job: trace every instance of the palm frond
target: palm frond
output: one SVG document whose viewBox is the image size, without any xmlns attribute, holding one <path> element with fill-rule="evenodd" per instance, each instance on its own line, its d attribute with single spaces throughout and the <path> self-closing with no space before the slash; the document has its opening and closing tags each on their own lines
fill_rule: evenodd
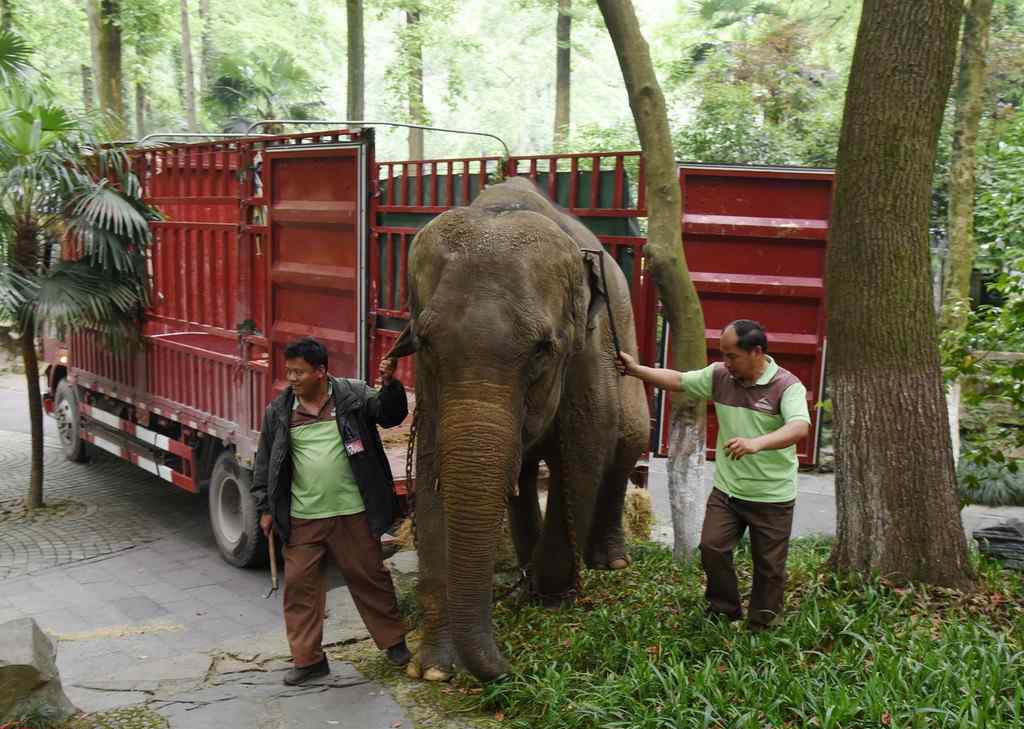
<svg viewBox="0 0 1024 729">
<path fill-rule="evenodd" d="M 104 179 L 86 189 L 80 191 L 71 199 L 69 223 L 72 228 L 88 227 L 103 230 L 129 239 L 133 242 L 143 242 L 148 240 L 149 234 L 148 220 L 131 201 L 110 185 L 108 180 Z"/>
<path fill-rule="evenodd" d="M 16 33 L 10 30 L 2 30 L 0 34 L 0 84 L 8 86 L 18 81 L 24 80 L 33 70 L 30 60 L 32 53 L 32 47 L 26 40 Z"/>
<path fill-rule="evenodd" d="M 6 265 L 0 265 L 0 322 L 6 323 L 20 321 L 24 318 L 23 312 L 25 307 L 34 297 L 39 287 L 34 280 L 19 273 Z"/>
<path fill-rule="evenodd" d="M 111 338 L 110 345 L 116 346 L 116 339 L 137 335 L 139 320 L 148 300 L 148 291 L 134 276 L 118 276 L 96 265 L 92 260 L 58 262 L 45 276 L 39 277 L 32 309 L 37 320 L 46 322 L 55 328 L 59 336 L 85 329 L 98 331 Z"/>
</svg>

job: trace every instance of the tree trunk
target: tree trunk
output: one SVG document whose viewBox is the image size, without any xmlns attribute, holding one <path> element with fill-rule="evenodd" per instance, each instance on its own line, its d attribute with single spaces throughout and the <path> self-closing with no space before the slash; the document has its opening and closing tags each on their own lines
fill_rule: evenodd
<svg viewBox="0 0 1024 729">
<path fill-rule="evenodd" d="M 121 19 L 121 0 L 99 0 L 99 30 L 98 47 L 100 63 L 99 100 L 101 109 L 111 117 L 112 131 L 115 137 L 122 138 L 127 135 L 123 93 Z"/>
<path fill-rule="evenodd" d="M 187 127 L 190 132 L 198 131 L 193 66 L 193 59 L 189 26 L 189 15 L 188 0 L 180 0 L 181 14 L 181 52 L 183 76 L 183 96 Z"/>
<path fill-rule="evenodd" d="M 363 11 L 363 0 L 346 0 L 347 18 L 347 111 L 346 120 L 363 120 L 365 112 L 364 107 L 365 77 L 365 51 Z"/>
<path fill-rule="evenodd" d="M 146 135 L 145 120 L 146 99 L 145 86 L 141 83 L 136 83 L 135 88 L 135 116 L 136 138 L 141 140 Z"/>
<path fill-rule="evenodd" d="M 0 30 L 9 31 L 13 29 L 12 0 L 0 0 Z"/>
<path fill-rule="evenodd" d="M 25 330 L 22 334 L 22 356 L 29 402 L 31 446 L 31 467 L 29 488 L 26 500 L 27 508 L 32 509 L 43 506 L 43 409 L 39 383 L 39 365 L 35 347 L 34 328 Z"/>
<path fill-rule="evenodd" d="M 185 109 L 184 90 L 184 77 L 182 69 L 182 62 L 181 45 L 171 45 L 170 53 L 172 61 L 172 69 L 175 85 L 178 91 L 181 108 Z"/>
<path fill-rule="evenodd" d="M 556 32 L 556 90 L 553 144 L 555 152 L 567 147 L 571 105 L 571 52 L 572 0 L 558 0 L 558 14 Z"/>
<path fill-rule="evenodd" d="M 95 105 L 94 87 L 92 70 L 89 65 L 81 64 L 80 71 L 82 87 L 82 94 L 83 108 L 87 111 L 92 111 Z"/>
<path fill-rule="evenodd" d="M 960 53 L 959 75 L 954 94 L 956 103 L 949 185 L 949 255 L 944 288 L 943 325 L 948 328 L 964 329 L 970 305 L 970 282 L 976 251 L 973 229 L 977 152 L 977 137 L 981 116 L 986 74 L 986 59 L 993 0 L 970 0 L 966 14 Z"/>
<path fill-rule="evenodd" d="M 645 159 L 649 221 L 648 241 L 645 250 L 648 269 L 656 283 L 670 329 L 674 368 L 682 370 L 698 369 L 706 365 L 706 344 L 703 314 L 695 288 L 689 275 L 681 242 L 681 193 L 665 103 L 652 63 L 648 46 L 641 33 L 632 3 L 628 0 L 597 0 L 616 51 Z M 680 392 L 673 394 L 669 473 L 669 486 L 673 520 L 675 556 L 680 560 L 690 559 L 698 543 L 707 493 L 703 477 L 705 450 L 706 402 L 692 399 Z"/>
<path fill-rule="evenodd" d="M 423 95 L 423 47 L 421 35 L 420 11 L 406 11 L 407 27 L 407 45 L 405 51 L 409 60 L 408 97 L 408 111 L 411 124 L 426 124 L 426 113 Z M 410 129 L 408 137 L 409 160 L 419 160 L 424 158 L 424 134 L 422 129 Z"/>
<path fill-rule="evenodd" d="M 830 379 L 835 408 L 837 535 L 831 559 L 840 572 L 879 573 L 897 581 L 912 580 L 967 589 L 973 581 L 960 519 L 929 279 L 928 216 L 937 141 L 952 74 L 962 5 L 959 0 L 916 3 L 903 0 L 865 0 L 850 73 L 840 140 L 830 246 L 826 268 Z"/>
<path fill-rule="evenodd" d="M 201 46 L 200 55 L 201 69 L 199 75 L 199 86 L 200 98 L 209 92 L 213 73 L 212 23 L 210 0 L 199 0 L 199 15 L 201 23 Z"/>
<path fill-rule="evenodd" d="M 97 0 L 83 0 L 87 16 L 90 37 L 91 79 L 93 94 L 93 99 L 99 98 L 100 94 L 99 86 L 102 81 L 102 66 L 100 50 L 100 18 Z"/>
</svg>

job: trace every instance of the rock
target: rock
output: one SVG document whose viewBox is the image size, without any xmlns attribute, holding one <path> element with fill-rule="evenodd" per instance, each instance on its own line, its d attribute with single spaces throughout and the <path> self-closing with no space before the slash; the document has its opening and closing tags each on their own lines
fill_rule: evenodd
<svg viewBox="0 0 1024 729">
<path fill-rule="evenodd" d="M 13 718 L 21 711 L 31 706 L 36 706 L 50 714 L 66 719 L 75 713 L 76 709 L 64 694 L 56 665 L 56 647 L 31 618 L 22 618 L 0 624 L 0 722 Z"/>
<path fill-rule="evenodd" d="M 978 542 L 979 551 L 1002 561 L 1004 567 L 1024 572 L 1024 521 L 1017 519 L 1010 519 L 994 526 L 973 531 L 973 539 Z"/>
</svg>

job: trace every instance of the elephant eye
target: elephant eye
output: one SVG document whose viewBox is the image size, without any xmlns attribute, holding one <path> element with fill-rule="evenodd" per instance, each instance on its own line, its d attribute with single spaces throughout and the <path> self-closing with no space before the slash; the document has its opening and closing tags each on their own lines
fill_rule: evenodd
<svg viewBox="0 0 1024 729">
<path fill-rule="evenodd" d="M 544 357 L 551 355 L 554 351 L 554 340 L 546 338 L 537 342 L 534 349 L 535 356 Z"/>
</svg>

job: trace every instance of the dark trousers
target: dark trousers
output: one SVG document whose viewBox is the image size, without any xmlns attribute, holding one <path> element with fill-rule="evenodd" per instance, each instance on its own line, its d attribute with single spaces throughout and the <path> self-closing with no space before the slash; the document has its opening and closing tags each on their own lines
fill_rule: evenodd
<svg viewBox="0 0 1024 729">
<path fill-rule="evenodd" d="M 311 520 L 291 518 L 291 543 L 285 547 L 285 569 L 283 603 L 286 630 L 295 667 L 304 667 L 315 664 L 323 658 L 322 642 L 325 611 L 327 554 L 337 564 L 363 621 L 379 649 L 384 649 L 398 643 L 405 634 L 391 577 L 383 564 L 380 542 L 371 533 L 365 513 Z"/>
<path fill-rule="evenodd" d="M 753 583 L 747 621 L 753 627 L 766 627 L 782 614 L 786 573 L 785 569 L 792 524 L 794 501 L 775 503 L 752 502 L 730 497 L 716 488 L 708 499 L 700 546 L 702 564 L 707 578 L 706 598 L 711 612 L 739 620 L 743 613 L 733 561 L 733 551 L 745 531 L 749 527 L 753 564 Z"/>
</svg>

